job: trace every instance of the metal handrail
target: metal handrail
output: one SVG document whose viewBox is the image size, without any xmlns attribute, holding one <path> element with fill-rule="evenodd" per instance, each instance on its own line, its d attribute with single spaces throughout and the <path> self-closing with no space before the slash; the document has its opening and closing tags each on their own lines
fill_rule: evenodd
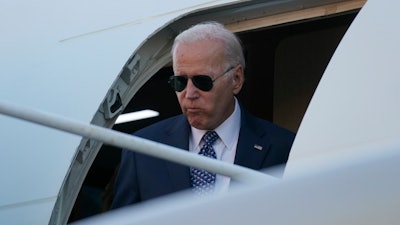
<svg viewBox="0 0 400 225">
<path fill-rule="evenodd" d="M 0 114 L 2 114 L 38 124 L 99 141 L 103 143 L 137 152 L 170 161 L 184 165 L 204 169 L 208 171 L 231 177 L 233 179 L 244 182 L 258 182 L 275 181 L 276 178 L 255 170 L 202 156 L 197 155 L 181 149 L 124 133 L 94 125 L 88 124 L 58 115 L 31 108 L 26 107 L 7 102 L 0 101 Z"/>
</svg>

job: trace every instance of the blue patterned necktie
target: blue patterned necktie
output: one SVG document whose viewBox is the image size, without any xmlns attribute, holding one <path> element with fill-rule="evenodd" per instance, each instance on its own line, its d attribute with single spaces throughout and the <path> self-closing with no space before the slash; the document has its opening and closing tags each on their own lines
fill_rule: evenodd
<svg viewBox="0 0 400 225">
<path fill-rule="evenodd" d="M 213 190 L 216 178 L 216 174 L 203 170 L 204 169 L 191 168 L 191 179 L 192 185 L 194 192 L 200 195 L 206 194 L 212 192 Z M 202 140 L 204 141 L 204 144 L 201 149 L 199 153 L 201 155 L 216 159 L 216 154 L 213 148 L 213 144 L 218 138 L 218 134 L 214 131 L 207 131 L 207 133 L 203 136 Z"/>
</svg>

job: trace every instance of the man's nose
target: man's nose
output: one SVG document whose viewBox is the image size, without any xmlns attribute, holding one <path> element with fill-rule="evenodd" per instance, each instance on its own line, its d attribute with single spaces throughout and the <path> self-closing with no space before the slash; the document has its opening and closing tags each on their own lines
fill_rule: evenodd
<svg viewBox="0 0 400 225">
<path fill-rule="evenodd" d="M 198 96 L 198 88 L 193 84 L 192 79 L 188 79 L 186 89 L 186 98 L 194 98 Z"/>
</svg>

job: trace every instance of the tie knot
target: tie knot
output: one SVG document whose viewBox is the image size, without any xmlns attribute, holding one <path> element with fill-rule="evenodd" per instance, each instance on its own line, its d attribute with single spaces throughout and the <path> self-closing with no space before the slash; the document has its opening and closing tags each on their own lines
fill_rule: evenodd
<svg viewBox="0 0 400 225">
<path fill-rule="evenodd" d="M 203 139 L 206 143 L 207 145 L 211 145 L 217 140 L 218 136 L 218 134 L 214 131 L 207 131 L 203 137 Z"/>
</svg>

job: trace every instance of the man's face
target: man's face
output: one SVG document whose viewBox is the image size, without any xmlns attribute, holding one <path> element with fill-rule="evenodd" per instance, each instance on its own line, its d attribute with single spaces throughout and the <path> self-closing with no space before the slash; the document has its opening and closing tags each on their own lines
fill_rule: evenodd
<svg viewBox="0 0 400 225">
<path fill-rule="evenodd" d="M 189 44 L 179 44 L 175 51 L 173 62 L 174 71 L 175 75 L 188 75 L 187 87 L 182 92 L 176 92 L 182 111 L 192 126 L 198 129 L 207 130 L 211 130 L 217 127 L 230 116 L 234 109 L 234 95 L 240 92 L 243 82 L 243 70 L 241 65 L 230 65 L 226 63 L 222 46 L 222 42 L 218 41 L 201 41 Z M 219 76 L 222 76 L 213 82 L 213 88 L 209 91 L 203 91 L 196 87 L 190 78 L 196 75 L 209 75 L 213 80 Z M 224 75 L 223 73 L 231 67 L 235 67 Z"/>
</svg>

